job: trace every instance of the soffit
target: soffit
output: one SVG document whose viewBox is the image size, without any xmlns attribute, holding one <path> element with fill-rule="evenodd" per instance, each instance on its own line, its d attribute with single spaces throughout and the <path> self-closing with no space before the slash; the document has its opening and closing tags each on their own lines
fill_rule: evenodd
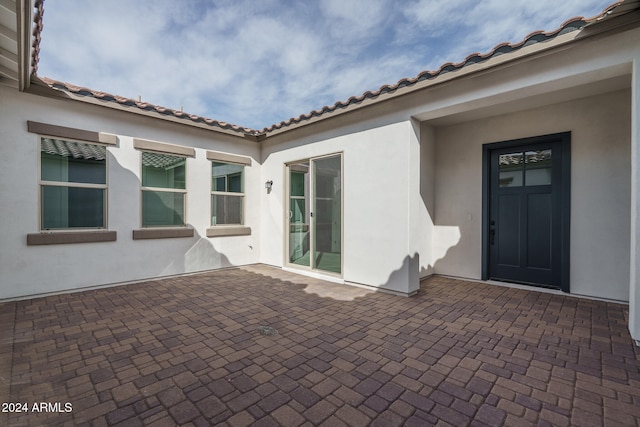
<svg viewBox="0 0 640 427">
<path fill-rule="evenodd" d="M 0 0 L 0 82 L 17 87 L 19 78 L 18 61 L 18 42 L 16 4 L 15 0 Z"/>
<path fill-rule="evenodd" d="M 466 111 L 454 112 L 445 110 L 441 111 L 432 111 L 428 114 L 422 115 L 418 114 L 413 117 L 435 127 L 444 127 L 475 120 L 483 119 L 495 116 L 529 110 L 546 106 L 626 89 L 631 88 L 631 76 L 627 73 L 614 76 L 587 83 L 576 85 L 562 89 L 537 94 L 533 94 L 531 88 L 523 89 L 522 97 L 504 102 L 496 102 L 488 106 L 482 105 L 475 109 L 471 104 Z"/>
<path fill-rule="evenodd" d="M 32 64 L 37 63 L 38 42 L 40 37 L 38 28 L 34 29 L 34 11 L 29 0 L 0 0 L 0 84 L 11 86 L 23 90 L 29 86 L 32 72 Z"/>
</svg>

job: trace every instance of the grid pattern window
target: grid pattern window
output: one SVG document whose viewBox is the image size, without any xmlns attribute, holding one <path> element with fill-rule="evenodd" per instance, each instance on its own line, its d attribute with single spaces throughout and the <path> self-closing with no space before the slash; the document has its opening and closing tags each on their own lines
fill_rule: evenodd
<svg viewBox="0 0 640 427">
<path fill-rule="evenodd" d="M 142 227 L 166 227 L 185 226 L 186 186 L 186 158 L 178 156 L 149 152 L 142 152 Z"/>
<path fill-rule="evenodd" d="M 236 164 L 216 162 L 212 162 L 212 189 L 211 206 L 212 218 L 211 223 L 213 226 L 220 225 L 243 225 L 244 185 L 244 166 Z"/>
<path fill-rule="evenodd" d="M 100 145 L 42 137 L 40 141 L 40 174 L 41 222 L 40 226 L 42 230 L 86 229 L 106 229 L 107 182 L 106 165 L 106 147 Z"/>
</svg>

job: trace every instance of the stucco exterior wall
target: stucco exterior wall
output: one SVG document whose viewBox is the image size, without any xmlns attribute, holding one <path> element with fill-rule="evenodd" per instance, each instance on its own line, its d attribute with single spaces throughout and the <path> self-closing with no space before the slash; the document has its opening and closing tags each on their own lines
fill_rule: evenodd
<svg viewBox="0 0 640 427">
<path fill-rule="evenodd" d="M 436 233 L 433 220 L 435 213 L 434 199 L 435 185 L 435 133 L 434 128 L 426 124 L 415 121 L 414 125 L 418 138 L 418 142 L 410 141 L 411 152 L 410 157 L 410 169 L 412 185 L 409 192 L 411 211 L 409 226 L 409 239 L 412 253 L 418 254 L 417 264 L 413 269 L 419 277 L 425 277 L 433 274 L 433 267 L 437 257 L 434 251 L 433 241 Z"/>
<path fill-rule="evenodd" d="M 269 194 L 263 191 L 262 202 L 263 208 L 261 258 L 264 263 L 286 267 L 285 240 L 286 236 L 284 210 L 287 195 L 285 185 L 286 163 L 334 153 L 343 153 L 343 281 L 380 288 L 405 294 L 415 291 L 418 285 L 416 253 L 410 253 L 409 240 L 409 189 L 419 187 L 419 162 L 416 157 L 412 172 L 409 167 L 412 150 L 418 150 L 418 137 L 411 121 L 405 120 L 364 129 L 360 128 L 348 128 L 334 129 L 308 139 L 295 137 L 263 145 L 262 181 L 273 180 L 273 191 Z M 415 182 L 410 184 L 410 174 L 414 174 Z"/>
<path fill-rule="evenodd" d="M 0 234 L 4 240 L 0 248 L 0 298 L 31 295 L 218 268 L 259 262 L 260 198 L 257 190 L 260 186 L 259 146 L 255 143 L 206 131 L 76 102 L 68 102 L 21 93 L 0 85 L 0 156 L 3 165 L 0 169 L 0 188 L 3 198 L 0 208 Z M 113 242 L 27 246 L 26 234 L 39 232 L 38 135 L 27 132 L 27 120 L 118 135 L 118 146 L 108 148 L 108 229 L 117 232 L 117 240 Z M 133 137 L 196 148 L 195 158 L 187 158 L 187 206 L 186 221 L 194 230 L 194 237 L 141 240 L 133 240 L 131 231 L 141 228 L 141 152 L 133 148 Z M 206 158 L 206 149 L 252 157 L 252 166 L 245 168 L 245 224 L 252 229 L 252 235 L 206 238 L 206 230 L 210 225 L 211 162 Z"/>
<path fill-rule="evenodd" d="M 481 277 L 482 144 L 561 132 L 571 131 L 571 254 L 570 285 L 572 293 L 625 301 L 629 300 L 630 226 L 630 131 L 631 127 L 630 90 L 624 90 L 547 106 L 530 110 L 436 128 L 435 168 L 435 227 L 434 252 L 441 252 L 454 240 L 452 235 L 437 233 L 445 227 L 459 228 L 460 238 L 435 264 L 434 273 L 477 279 Z"/>
</svg>

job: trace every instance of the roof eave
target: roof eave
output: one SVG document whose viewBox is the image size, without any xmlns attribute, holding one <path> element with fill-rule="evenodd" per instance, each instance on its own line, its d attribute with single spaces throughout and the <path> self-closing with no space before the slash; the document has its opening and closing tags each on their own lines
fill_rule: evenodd
<svg viewBox="0 0 640 427">
<path fill-rule="evenodd" d="M 447 63 L 435 72 L 426 71 L 411 79 L 403 79 L 394 85 L 386 85 L 374 92 L 369 91 L 360 96 L 354 96 L 345 101 L 272 125 L 259 131 L 165 108 L 131 100 L 47 79 L 37 78 L 37 71 L 40 34 L 42 27 L 43 0 L 16 0 L 16 9 L 19 28 L 19 53 L 20 61 L 19 80 L 20 90 L 51 97 L 78 101 L 207 130 L 256 142 L 264 141 L 268 138 L 346 114 L 470 76 L 496 71 L 514 64 L 544 56 L 569 47 L 574 42 L 607 32 L 622 31 L 630 27 L 637 27 L 640 20 L 640 0 L 623 0 L 611 5 L 598 16 L 589 19 L 575 18 L 565 22 L 559 29 L 548 33 L 533 32 L 520 43 L 513 44 L 503 43 L 487 54 L 472 54 L 459 64 Z M 504 47 L 517 49 L 513 51 L 497 51 Z M 531 44 L 527 43 L 536 36 L 542 37 Z M 31 21 L 36 25 L 31 35 Z M 107 95 L 117 101 L 105 99 Z"/>
<path fill-rule="evenodd" d="M 16 0 L 16 7 L 17 28 L 18 46 L 18 90 L 23 91 L 28 89 L 30 85 L 33 70 L 32 65 L 33 48 L 32 37 L 32 25 L 34 18 L 33 8 L 31 0 Z"/>
<path fill-rule="evenodd" d="M 542 57 L 570 47 L 574 43 L 605 34 L 611 34 L 637 27 L 640 23 L 640 0 L 635 0 L 617 3 L 630 7 L 622 13 L 591 19 L 580 29 L 556 36 L 549 40 L 532 44 L 521 48 L 516 51 L 491 57 L 484 61 L 468 65 L 454 71 L 440 74 L 433 78 L 402 87 L 395 88 L 371 98 L 364 97 L 361 101 L 353 102 L 356 97 L 351 98 L 343 103 L 348 105 L 329 111 L 313 112 L 273 126 L 264 130 L 266 138 L 288 132 L 326 120 L 334 118 L 403 96 L 444 84 L 449 82 L 481 73 L 492 72 L 517 63 Z"/>
<path fill-rule="evenodd" d="M 539 43 L 523 48 L 512 54 L 501 55 L 490 59 L 482 63 L 478 63 L 466 66 L 459 70 L 439 75 L 435 78 L 422 81 L 410 86 L 401 87 L 379 95 L 374 98 L 366 98 L 359 102 L 350 104 L 342 108 L 322 114 L 271 130 L 266 131 L 267 137 L 285 133 L 326 120 L 332 119 L 353 112 L 375 105 L 393 100 L 397 98 L 445 84 L 455 80 L 499 69 L 527 59 L 544 56 L 576 39 L 577 31 L 556 38 L 545 43 Z"/>
<path fill-rule="evenodd" d="M 30 86 L 26 92 L 36 95 L 59 99 L 81 102 L 115 110 L 131 113 L 150 118 L 208 130 L 220 134 L 240 138 L 254 142 L 258 142 L 260 138 L 259 134 L 254 133 L 241 130 L 228 129 L 217 126 L 215 121 L 211 120 L 211 124 L 207 123 L 206 119 L 198 117 L 195 120 L 190 116 L 186 114 L 182 117 L 178 117 L 169 114 L 165 115 L 153 110 L 148 111 L 134 106 L 125 105 L 115 102 L 104 101 L 91 96 L 86 96 L 61 89 L 57 89 L 37 76 L 32 76 Z"/>
</svg>

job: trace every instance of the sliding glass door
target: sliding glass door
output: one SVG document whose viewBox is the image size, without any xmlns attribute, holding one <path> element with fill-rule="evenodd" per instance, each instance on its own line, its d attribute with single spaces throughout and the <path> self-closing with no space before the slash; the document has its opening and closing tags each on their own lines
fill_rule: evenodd
<svg viewBox="0 0 640 427">
<path fill-rule="evenodd" d="M 289 186 L 289 233 L 288 237 L 289 249 L 289 262 L 296 265 L 310 267 L 311 252 L 310 231 L 310 201 L 309 197 L 310 191 L 310 184 L 309 161 L 293 164 L 288 166 Z"/>
<path fill-rule="evenodd" d="M 317 269 L 340 274 L 341 270 L 341 230 L 342 222 L 341 155 L 319 159 L 312 161 L 313 171 L 313 193 L 312 197 L 313 205 L 312 216 L 314 257 L 315 265 L 311 266 Z"/>
<path fill-rule="evenodd" d="M 288 263 L 299 267 L 323 271 L 340 275 L 342 271 L 342 158 L 340 154 L 301 161 L 287 166 L 288 184 L 288 228 L 287 245 Z"/>
</svg>

